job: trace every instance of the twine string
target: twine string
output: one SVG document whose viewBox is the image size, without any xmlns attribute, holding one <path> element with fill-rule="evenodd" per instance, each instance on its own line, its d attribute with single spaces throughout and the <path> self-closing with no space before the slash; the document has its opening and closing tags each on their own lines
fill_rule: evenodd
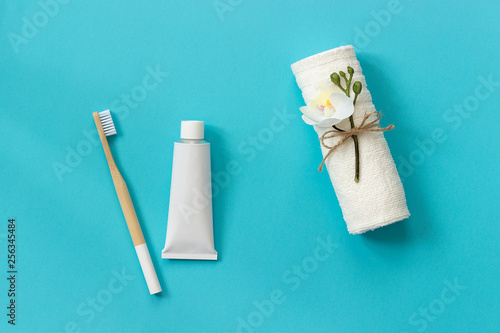
<svg viewBox="0 0 500 333">
<path fill-rule="evenodd" d="M 320 166 L 318 170 L 321 172 L 324 164 L 326 160 L 340 145 L 353 136 L 359 133 L 366 132 L 377 132 L 391 130 L 395 127 L 392 124 L 384 128 L 377 127 L 373 127 L 377 121 L 381 119 L 381 113 L 377 111 L 372 111 L 365 115 L 362 121 L 359 126 L 354 127 L 347 131 L 338 129 L 334 129 L 327 131 L 321 136 L 320 141 L 323 147 L 329 149 L 328 153 L 324 157 Z M 343 136 L 334 146 L 330 146 L 325 143 L 325 139 L 328 139 L 339 136 Z M 366 122 L 372 114 L 376 114 L 377 116 L 375 119 L 367 123 Z"/>
</svg>

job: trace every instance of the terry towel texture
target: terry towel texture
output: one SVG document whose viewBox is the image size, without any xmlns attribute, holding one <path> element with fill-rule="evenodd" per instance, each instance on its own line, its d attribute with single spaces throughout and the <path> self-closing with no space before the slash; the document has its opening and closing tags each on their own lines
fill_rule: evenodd
<svg viewBox="0 0 500 333">
<path fill-rule="evenodd" d="M 341 145 L 330 155 L 325 164 L 338 199 L 348 230 L 352 234 L 358 234 L 408 218 L 410 214 L 407 207 L 404 190 L 383 132 L 365 132 L 358 134 L 360 157 L 360 172 L 359 183 L 354 183 L 355 167 L 355 154 L 353 140 L 349 139 Z M 306 104 L 315 99 L 321 86 L 332 87 L 337 93 L 342 91 L 330 81 L 330 73 L 342 71 L 347 72 L 347 66 L 351 66 L 355 71 L 352 82 L 360 81 L 364 87 L 357 99 L 353 116 L 355 125 L 359 125 L 366 113 L 376 111 L 359 63 L 356 57 L 353 46 L 344 46 L 317 54 L 294 63 L 291 67 Z M 313 127 L 320 138 L 330 128 Z M 337 127 L 345 129 L 350 129 L 349 119 L 345 119 Z M 332 146 L 340 139 L 337 137 L 324 140 L 327 145 Z M 328 149 L 321 146 L 323 157 L 328 153 Z M 318 166 L 321 161 L 318 157 Z"/>
</svg>

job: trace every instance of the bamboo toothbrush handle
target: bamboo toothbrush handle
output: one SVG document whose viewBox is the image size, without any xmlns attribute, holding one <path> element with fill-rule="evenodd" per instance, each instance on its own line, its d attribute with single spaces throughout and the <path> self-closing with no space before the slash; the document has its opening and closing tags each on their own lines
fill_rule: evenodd
<svg viewBox="0 0 500 333">
<path fill-rule="evenodd" d="M 118 169 L 114 160 L 98 114 L 96 111 L 93 115 L 102 145 L 104 150 L 111 174 L 117 195 L 135 248 L 150 294 L 154 294 L 162 291 L 149 253 L 133 204 L 126 184 Z"/>
<path fill-rule="evenodd" d="M 128 189 L 126 184 L 117 167 L 112 155 L 106 136 L 102 127 L 98 113 L 94 113 L 94 119 L 96 123 L 100 138 L 106 157 L 117 195 L 134 245 L 135 246 L 145 243 L 145 240 L 136 214 Z"/>
<path fill-rule="evenodd" d="M 134 208 L 134 207 L 126 184 L 118 170 L 117 170 L 115 166 L 116 171 L 111 171 L 112 176 L 116 192 L 128 227 L 134 246 L 146 243 Z"/>
</svg>

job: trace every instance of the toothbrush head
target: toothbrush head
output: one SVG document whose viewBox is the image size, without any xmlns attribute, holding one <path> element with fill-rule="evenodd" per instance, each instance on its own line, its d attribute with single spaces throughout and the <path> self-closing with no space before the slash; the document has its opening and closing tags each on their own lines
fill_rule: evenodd
<svg viewBox="0 0 500 333">
<path fill-rule="evenodd" d="M 109 109 L 98 113 L 105 135 L 108 136 L 114 135 L 117 133 L 114 125 Z"/>
</svg>

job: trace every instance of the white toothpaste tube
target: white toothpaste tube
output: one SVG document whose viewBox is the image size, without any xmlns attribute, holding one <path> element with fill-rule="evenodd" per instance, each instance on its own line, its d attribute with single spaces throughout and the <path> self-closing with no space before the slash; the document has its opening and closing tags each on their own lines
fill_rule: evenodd
<svg viewBox="0 0 500 333">
<path fill-rule="evenodd" d="M 217 253 L 214 247 L 212 204 L 211 170 L 210 163 L 210 144 L 204 140 L 204 121 L 181 121 L 181 140 L 174 143 L 174 153 L 169 208 L 165 247 L 162 252 L 162 258 L 175 259 L 210 260 L 217 260 Z"/>
</svg>

